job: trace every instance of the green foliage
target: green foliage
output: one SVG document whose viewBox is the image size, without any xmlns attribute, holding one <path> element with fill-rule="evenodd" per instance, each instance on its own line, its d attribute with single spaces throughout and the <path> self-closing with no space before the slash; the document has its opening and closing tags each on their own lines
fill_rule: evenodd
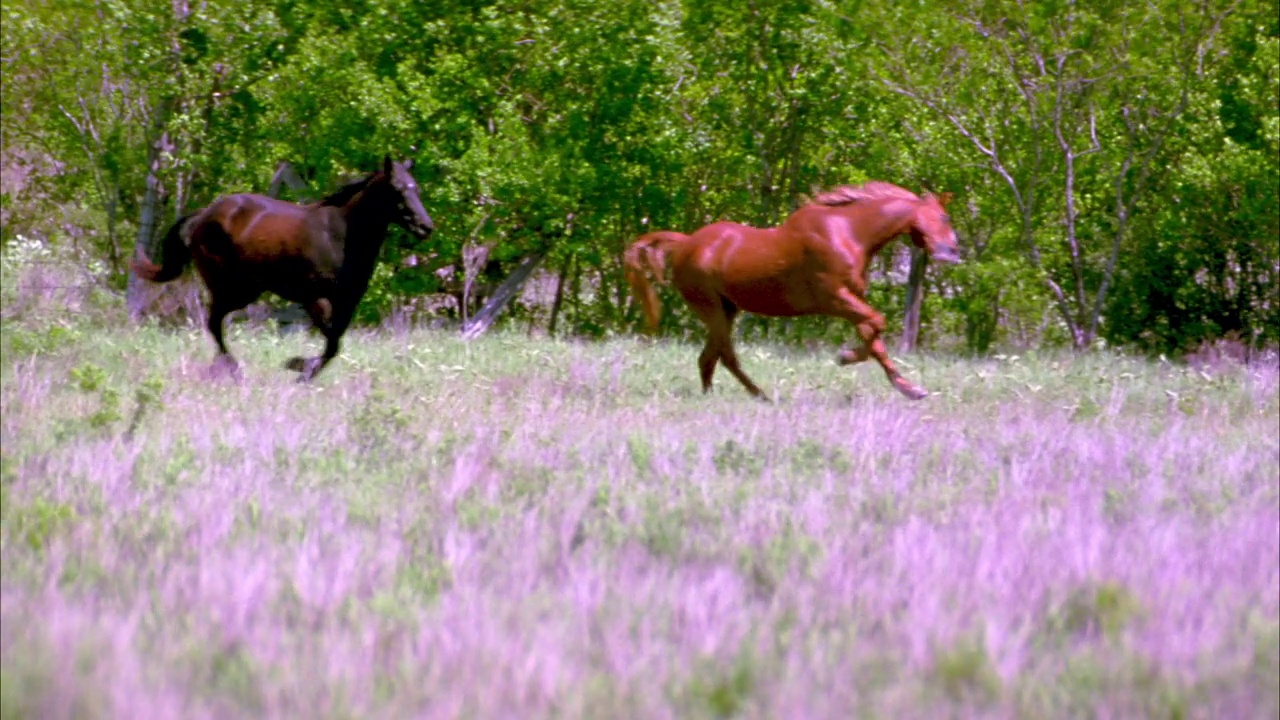
<svg viewBox="0 0 1280 720">
<path fill-rule="evenodd" d="M 18 504 L 7 507 L 3 515 L 5 531 L 11 538 L 19 538 L 35 551 L 40 551 L 47 547 L 53 537 L 75 524 L 78 517 L 74 508 L 64 504 L 38 498 L 29 504 Z M 4 505 L 10 505 L 14 502 L 8 499 Z"/>
<path fill-rule="evenodd" d="M 679 514 L 661 509 L 653 498 L 648 498 L 640 538 L 649 551 L 655 555 L 670 558 L 678 558 L 686 546 L 687 536 L 686 519 Z"/>
<path fill-rule="evenodd" d="M 163 407 L 163 403 L 161 398 L 164 388 L 164 381 L 156 376 L 143 381 L 136 392 L 136 401 L 139 408 L 145 407 L 159 409 Z"/>
<path fill-rule="evenodd" d="M 434 556 L 418 557 L 415 562 L 401 567 L 397 572 L 392 586 L 372 597 L 369 602 L 369 606 L 372 611 L 384 617 L 400 620 L 409 620 L 413 617 L 407 612 L 408 608 L 420 607 L 431 602 L 442 592 L 448 589 L 452 581 L 451 573 L 447 565 Z"/>
<path fill-rule="evenodd" d="M 1051 615 L 1049 619 L 1050 631 L 1086 637 L 1099 635 L 1111 642 L 1117 641 L 1121 632 L 1141 614 L 1141 607 L 1134 595 L 1121 584 L 1102 582 L 1075 589 Z"/>
<path fill-rule="evenodd" d="M 980 640 L 961 640 L 951 648 L 937 651 L 932 666 L 932 678 L 952 701 L 967 701 L 990 702 L 997 697 L 1001 689 L 1001 681 L 992 664 L 984 643 Z"/>
<path fill-rule="evenodd" d="M 1199 11 L 1173 2 L 1144 5 L 1028 6 L 1012 3 L 964 3 L 941 10 L 928 20 L 917 20 L 915 8 L 886 11 L 885 23 L 932 30 L 925 42 L 884 45 L 883 71 L 888 85 L 913 102 L 912 119 L 923 116 L 944 134 L 920 139 L 942 153 L 956 153 L 957 167 L 977 159 L 997 182 L 986 187 L 974 207 L 1003 219 L 1005 227 L 1020 229 L 1014 245 L 974 245 L 985 255 L 995 252 L 1034 271 L 1048 292 L 1045 296 L 1073 345 L 1085 348 L 1097 338 L 1097 322 L 1109 333 L 1111 292 L 1131 291 L 1133 282 L 1118 281 L 1117 274 L 1162 283 L 1168 277 L 1150 267 L 1151 255 L 1134 247 L 1134 241 L 1160 209 L 1183 215 L 1194 206 L 1183 205 L 1165 189 L 1186 174 L 1179 162 L 1191 148 L 1209 150 L 1223 138 L 1207 113 L 1214 82 L 1239 72 L 1219 55 L 1205 56 L 1205 48 L 1228 45 L 1242 18 L 1226 7 L 1211 4 Z M 977 350 L 989 343 L 989 322 L 972 323 L 1000 300 L 979 283 L 966 313 L 968 345 Z M 1244 220 L 1258 231 L 1268 230 L 1277 214 L 1273 203 L 1258 217 Z M 1275 74 L 1275 56 L 1248 73 L 1260 78 Z M 1166 310 L 1155 298 L 1138 298 L 1135 303 L 1155 314 Z M 1137 328 L 1127 330 L 1123 341 L 1132 342 L 1145 329 L 1147 318 L 1138 317 Z M 1263 280 L 1275 270 L 1249 267 L 1242 274 Z M 1275 186 L 1275 163 L 1267 161 L 1262 172 Z M 1263 253 L 1258 234 L 1243 242 Z M 996 242 L 999 224 L 982 228 Z M 1256 308 L 1267 306 L 1247 296 L 1244 305 Z M 1159 233 L 1169 242 L 1183 234 Z M 1216 172 L 1218 178 L 1239 174 Z"/>
<path fill-rule="evenodd" d="M 798 478 L 828 471 L 844 476 L 852 470 L 852 464 L 843 448 L 826 446 L 810 440 L 803 440 L 790 449 L 791 463 L 791 470 Z"/>
<path fill-rule="evenodd" d="M 394 399 L 390 397 L 383 391 L 375 388 L 369 394 L 352 419 L 351 425 L 354 441 L 358 450 L 372 458 L 376 458 L 390 449 L 393 442 L 409 424 L 409 418 Z"/>
<path fill-rule="evenodd" d="M 249 714 L 262 713 L 265 676 L 256 659 L 238 643 L 209 643 L 193 647 L 186 662 L 195 685 L 202 694 L 233 704 L 242 712 Z"/>
<path fill-rule="evenodd" d="M 1280 688 L 1272 681 L 1280 672 L 1280 622 L 1266 619 L 1255 619 L 1250 624 L 1255 637 L 1252 663 L 1254 672 L 1271 696 L 1269 699 L 1271 708 L 1280 708 Z"/>
<path fill-rule="evenodd" d="M 164 406 L 162 395 L 164 388 L 164 381 L 157 377 L 152 377 L 142 382 L 135 391 L 135 408 L 125 433 L 125 438 L 131 438 L 137 430 L 146 414 L 152 411 L 162 410 Z"/>
<path fill-rule="evenodd" d="M 186 688 L 177 701 L 254 717 L 289 689 L 317 681 L 311 659 L 365 649 L 321 683 L 337 693 L 352 673 L 366 673 L 351 701 L 362 715 L 405 716 L 447 694 L 455 677 L 423 689 L 434 659 L 406 666 L 401 651 L 428 636 L 457 637 L 476 668 L 515 658 L 492 677 L 513 678 L 529 646 L 562 639 L 576 682 L 554 687 L 540 713 L 619 717 L 785 716 L 800 693 L 846 683 L 837 699 L 818 694 L 809 709 L 820 715 L 850 698 L 878 716 L 1159 717 L 1206 708 L 1274 709 L 1277 635 L 1266 583 L 1250 576 L 1254 555 L 1207 551 L 1226 537 L 1242 548 L 1270 548 L 1279 401 L 1273 369 L 1227 367 L 1211 375 L 1115 352 L 999 354 L 985 359 L 921 354 L 909 372 L 936 392 L 920 405 L 896 397 L 875 368 L 837 369 L 827 353 L 745 342 L 743 361 L 779 383 L 778 403 L 760 404 L 741 392 L 699 393 L 693 344 L 625 339 L 583 345 L 502 332 L 468 343 L 447 332 L 354 332 L 330 379 L 318 387 L 296 386 L 277 363 L 305 340 L 255 332 L 238 339 L 246 375 L 240 383 L 206 382 L 198 373 L 209 358 L 200 329 L 119 328 L 82 321 L 53 358 L 5 355 L 0 476 L 5 576 L 26 622 L 5 659 L 4 702 L 26 717 L 55 701 L 110 709 L 99 697 L 129 680 L 103 666 L 75 679 L 73 698 L 40 669 L 40 651 L 68 652 L 43 602 L 51 592 L 104 640 L 93 657 L 141 663 L 139 676 Z M 153 405 L 135 441 L 51 432 L 58 420 L 83 418 L 108 386 Z M 1173 658 L 1149 650 L 1151 632 L 1185 629 L 1186 597 L 1205 590 L 1212 633 Z M 1098 556 L 1098 579 L 1077 585 L 1076 570 L 1045 558 L 1074 558 L 1072 539 L 1087 535 L 1130 550 Z M 968 636 L 944 642 L 924 664 L 901 637 L 954 635 L 985 620 L 1003 634 L 999 648 Z M 1187 574 L 1193 593 L 1162 594 L 1159 571 L 1116 586 L 1129 564 L 1166 562 Z M 611 671 L 600 646 L 647 657 L 642 681 Z M 492 437 L 461 499 L 447 497 L 470 469 L 455 462 Z M 1070 406 L 1084 392 L 1099 400 L 1098 415 L 1073 425 Z M 28 518 L 51 519 L 34 552 L 27 539 Z M 1183 418 L 1164 390 L 1195 399 L 1197 413 Z M 459 611 L 481 619 L 480 632 L 456 633 Z M 354 440 L 383 427 L 391 433 L 362 453 Z M 111 622 L 141 617 L 118 648 Z M 0 324 L 0 341 L 17 330 L 44 331 L 26 320 Z M 1097 523 L 1110 488 L 1119 512 Z M 946 603 L 956 588 L 969 600 L 958 614 Z M 583 687 L 593 675 L 607 683 L 598 694 Z M 496 713 L 532 697 L 516 693 Z"/>
<path fill-rule="evenodd" d="M 688 700 L 692 717 L 730 718 L 738 716 L 748 707 L 757 683 L 757 673 L 748 656 L 743 654 L 726 667 L 710 661 L 701 662 L 683 693 Z"/>
<path fill-rule="evenodd" d="M 76 332 L 67 327 L 59 324 L 55 324 L 41 330 L 31 330 L 24 328 L 16 328 L 5 336 L 7 341 L 5 350 L 13 353 L 18 356 L 51 353 L 75 340 Z"/>
<path fill-rule="evenodd" d="M 95 431 L 109 428 L 122 418 L 119 391 L 109 385 L 106 370 L 92 363 L 85 363 L 71 369 L 68 374 L 68 378 L 80 394 L 96 399 L 93 410 L 77 420 L 64 424 L 61 430 L 62 434 L 75 434 L 84 429 Z"/>
<path fill-rule="evenodd" d="M 165 456 L 160 459 L 161 466 L 159 476 L 161 484 L 171 486 L 191 477 L 200 469 L 200 462 L 189 442 L 182 441 L 176 444 L 167 450 Z"/>
<path fill-rule="evenodd" d="M 102 368 L 91 363 L 87 363 L 72 369 L 69 373 L 69 377 L 78 387 L 82 392 L 93 393 L 103 389 L 106 384 L 106 373 Z"/>
<path fill-rule="evenodd" d="M 10 3 L 3 11 L 5 165 L 24 168 L 23 180 L 4 187 L 5 233 L 54 238 L 53 208 L 61 208 L 70 231 L 52 241 L 87 246 L 121 286 L 132 239 L 142 226 L 148 174 L 153 172 L 161 221 L 231 191 L 263 191 L 278 161 L 291 161 L 316 197 L 389 152 L 411 155 L 438 233 L 423 244 L 396 230 L 355 320 L 376 324 L 410 299 L 444 290 L 440 267 L 457 262 L 464 245 L 479 244 L 506 268 L 531 253 L 544 253 L 567 287 L 558 328 L 602 338 L 634 321 L 620 269 L 620 252 L 638 233 L 657 228 L 688 230 L 721 218 L 776 224 L 816 189 L 876 178 L 918 190 L 957 191 L 951 214 L 970 256 L 958 269 L 931 269 L 922 333 L 929 343 L 982 353 L 1001 346 L 1106 341 L 1170 353 L 1230 334 L 1253 346 L 1280 343 L 1276 236 L 1280 236 L 1278 42 L 1274 3 L 1040 5 L 964 2 L 839 8 L 826 3 L 670 2 L 556 0 L 532 5 L 268 0 L 215 0 L 190 7 L 149 0 L 140 3 Z M 839 342 L 853 335 L 845 323 L 824 319 L 744 323 L 743 334 L 781 340 Z M 887 263 L 876 270 L 871 300 L 899 326 L 905 277 Z M 700 334 L 698 322 L 667 292 L 664 331 Z"/>
<path fill-rule="evenodd" d="M 712 460 L 717 470 L 723 474 L 758 476 L 762 471 L 765 463 L 758 452 L 734 440 L 730 439 L 716 446 Z"/>
<path fill-rule="evenodd" d="M 628 452 L 638 476 L 645 477 L 651 475 L 653 471 L 652 467 L 653 451 L 643 438 L 637 435 L 633 435 L 627 438 Z M 607 489 L 603 485 L 600 490 L 607 495 Z"/>
</svg>

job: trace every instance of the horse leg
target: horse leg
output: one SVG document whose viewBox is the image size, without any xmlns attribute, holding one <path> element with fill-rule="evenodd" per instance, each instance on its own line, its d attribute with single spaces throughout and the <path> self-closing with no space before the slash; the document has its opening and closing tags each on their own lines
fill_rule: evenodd
<svg viewBox="0 0 1280 720">
<path fill-rule="evenodd" d="M 725 325 L 723 340 L 720 346 L 720 359 L 728 370 L 733 374 L 752 396 L 761 399 L 765 399 L 763 392 L 745 373 L 741 368 L 733 345 L 732 334 L 733 323 L 739 311 L 737 305 L 724 298 L 722 305 L 724 311 Z"/>
<path fill-rule="evenodd" d="M 839 295 L 839 307 L 834 314 L 843 317 L 853 323 L 864 344 L 861 348 L 842 351 L 838 356 L 838 362 L 843 365 L 860 362 L 871 357 L 879 363 L 890 383 L 904 395 L 911 399 L 920 399 L 929 394 L 925 390 L 912 384 L 904 378 L 890 359 L 883 341 L 880 336 L 886 328 L 884 316 L 848 289 L 843 289 Z"/>
<path fill-rule="evenodd" d="M 326 298 L 318 298 L 304 304 L 304 309 L 308 314 L 314 325 L 326 338 L 326 350 L 327 348 L 331 322 L 333 314 L 331 302 Z M 319 369 L 320 358 L 311 358 L 296 356 L 286 361 L 285 368 L 304 374 L 298 381 L 304 382 L 314 376 Z"/>
<path fill-rule="evenodd" d="M 215 370 L 225 369 L 234 377 L 238 379 L 240 374 L 237 362 L 229 352 L 223 337 L 223 328 L 225 317 L 230 313 L 245 306 L 247 303 L 239 304 L 227 301 L 225 296 L 212 295 L 207 322 L 207 327 L 218 348 L 218 354 L 215 358 L 213 366 Z"/>
<path fill-rule="evenodd" d="M 325 348 L 321 356 L 306 359 L 297 382 L 302 383 L 310 382 L 338 353 L 340 349 L 341 332 L 337 332 L 331 327 L 324 330 L 326 341 Z"/>
<path fill-rule="evenodd" d="M 739 310 L 735 304 L 719 296 L 709 301 L 701 296 L 691 299 L 686 295 L 687 299 L 708 329 L 708 338 L 699 359 L 699 365 L 704 393 L 711 390 L 711 379 L 716 367 L 717 362 L 723 362 L 725 366 L 753 397 L 763 398 L 763 393 L 741 369 L 732 342 L 732 330 L 733 322 Z"/>
<path fill-rule="evenodd" d="M 321 330 L 326 340 L 325 348 L 321 356 L 310 358 L 292 358 L 287 366 L 300 372 L 299 383 L 309 382 L 340 352 L 341 338 L 349 324 L 353 309 L 335 314 L 331 304 L 327 299 L 322 298 L 308 304 L 307 309 L 317 327 Z"/>
<path fill-rule="evenodd" d="M 702 387 L 704 393 L 710 392 L 712 385 L 712 380 L 720 355 L 717 338 L 709 334 L 703 349 L 699 356 L 698 362 Z"/>
<path fill-rule="evenodd" d="M 707 329 L 707 338 L 698 359 L 698 364 L 703 393 L 711 391 L 713 375 L 720 357 L 720 346 L 722 335 L 718 330 L 724 323 L 723 313 L 716 295 L 712 292 L 703 290 L 694 286 L 682 285 L 677 277 L 677 288 L 689 306 L 704 324 Z"/>
</svg>

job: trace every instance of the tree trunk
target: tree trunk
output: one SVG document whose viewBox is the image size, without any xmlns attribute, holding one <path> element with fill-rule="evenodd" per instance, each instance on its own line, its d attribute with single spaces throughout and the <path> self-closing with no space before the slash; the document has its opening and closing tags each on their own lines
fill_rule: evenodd
<svg viewBox="0 0 1280 720">
<path fill-rule="evenodd" d="M 517 294 L 532 272 L 544 257 L 546 253 L 538 253 L 526 257 L 522 262 L 494 292 L 489 301 L 472 317 L 462 326 L 462 337 L 469 340 L 480 336 L 490 328 L 505 307 Z"/>
<path fill-rule="evenodd" d="M 121 264 L 120 240 L 118 230 L 118 215 L 120 192 L 118 181 L 112 180 L 105 202 L 107 230 L 109 245 L 111 271 L 114 275 L 126 270 Z"/>
<path fill-rule="evenodd" d="M 563 304 L 565 286 L 567 277 L 571 269 L 574 258 L 571 254 L 566 260 L 558 276 L 557 284 L 547 330 L 548 336 L 554 337 L 558 317 Z"/>
<path fill-rule="evenodd" d="M 920 324 L 920 317 L 925 287 L 924 282 L 928 261 L 928 253 L 918 248 L 912 246 L 904 320 L 904 329 L 900 346 L 901 352 L 913 352 L 917 349 Z"/>
<path fill-rule="evenodd" d="M 148 165 L 149 169 L 146 181 L 146 188 L 142 204 L 134 256 L 144 255 L 156 262 L 154 245 L 155 231 L 160 201 L 159 180 L 158 174 L 160 169 L 162 150 L 166 137 L 163 133 L 150 147 Z M 130 269 L 127 283 L 126 304 L 132 319 L 139 320 L 144 309 L 145 300 L 143 288 L 137 275 Z"/>
<path fill-rule="evenodd" d="M 286 185 L 301 196 L 305 197 L 307 188 L 306 184 L 287 161 L 282 161 L 278 164 L 277 169 L 270 182 L 267 194 L 273 198 L 278 198 L 282 185 Z"/>
</svg>

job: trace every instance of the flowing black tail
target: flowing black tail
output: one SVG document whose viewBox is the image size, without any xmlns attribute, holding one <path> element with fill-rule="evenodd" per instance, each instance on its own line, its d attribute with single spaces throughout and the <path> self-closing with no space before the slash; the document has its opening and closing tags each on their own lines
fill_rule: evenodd
<svg viewBox="0 0 1280 720">
<path fill-rule="evenodd" d="M 183 232 L 184 226 L 198 213 L 191 213 L 177 220 L 167 232 L 161 244 L 161 264 L 157 265 L 150 260 L 139 249 L 138 256 L 131 264 L 134 271 L 138 276 L 150 281 L 160 283 L 174 280 L 181 274 L 191 259 L 191 252 Z"/>
</svg>

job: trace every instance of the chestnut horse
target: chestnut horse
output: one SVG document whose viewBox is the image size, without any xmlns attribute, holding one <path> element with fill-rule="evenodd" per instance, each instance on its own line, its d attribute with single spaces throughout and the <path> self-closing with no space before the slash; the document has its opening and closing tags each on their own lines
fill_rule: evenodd
<svg viewBox="0 0 1280 720">
<path fill-rule="evenodd" d="M 224 316 L 251 303 L 267 291 L 302 305 L 327 341 L 322 356 L 310 358 L 293 357 L 285 367 L 300 373 L 299 382 L 309 381 L 338 354 L 341 338 L 368 286 L 390 223 L 399 225 L 421 240 L 428 237 L 435 226 L 420 202 L 419 190 L 409 171 L 410 162 L 398 163 L 386 156 L 381 169 L 314 204 L 299 205 L 255 194 L 235 194 L 221 197 L 212 204 L 175 222 L 164 237 L 160 266 L 141 256 L 132 265 L 139 276 L 155 282 L 172 281 L 192 259 L 211 295 L 207 327 L 220 351 L 214 365 L 229 365 L 234 374 L 237 366 L 223 341 Z"/>
<path fill-rule="evenodd" d="M 626 277 L 645 314 L 650 332 L 657 331 L 658 301 L 648 276 L 662 283 L 665 266 L 670 265 L 672 283 L 706 326 L 709 334 L 698 361 L 704 393 L 710 390 L 717 362 L 722 362 L 753 396 L 762 397 L 762 390 L 741 370 L 731 336 L 734 319 L 741 310 L 767 316 L 827 315 L 847 319 L 855 326 L 864 346 L 839 352 L 838 361 L 842 366 L 875 357 L 894 387 L 911 399 L 923 398 L 927 392 L 905 380 L 888 357 L 881 335 L 887 326 L 884 317 L 865 300 L 869 262 L 888 242 L 905 233 L 934 259 L 945 262 L 959 262 L 957 238 L 945 209 L 951 194 L 919 196 L 889 183 L 871 182 L 859 187 L 844 186 L 822 194 L 774 228 L 761 229 L 728 222 L 711 223 L 690 235 L 670 231 L 644 234 L 624 253 Z"/>
</svg>

